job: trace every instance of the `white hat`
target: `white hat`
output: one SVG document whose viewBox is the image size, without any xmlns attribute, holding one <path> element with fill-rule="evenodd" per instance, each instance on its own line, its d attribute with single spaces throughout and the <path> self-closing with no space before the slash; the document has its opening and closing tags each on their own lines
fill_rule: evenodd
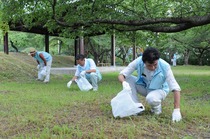
<svg viewBox="0 0 210 139">
<path fill-rule="evenodd" d="M 36 49 L 32 47 L 30 48 L 29 49 L 29 55 L 34 54 L 36 51 Z"/>
</svg>

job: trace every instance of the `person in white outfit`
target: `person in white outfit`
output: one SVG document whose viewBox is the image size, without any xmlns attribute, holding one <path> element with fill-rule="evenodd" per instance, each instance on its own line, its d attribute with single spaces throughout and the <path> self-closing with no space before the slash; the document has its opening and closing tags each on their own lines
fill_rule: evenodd
<svg viewBox="0 0 210 139">
<path fill-rule="evenodd" d="M 34 48 L 30 48 L 30 52 L 29 55 L 30 55 L 36 60 L 38 64 L 37 66 L 38 72 L 38 76 L 37 80 L 42 81 L 45 83 L 48 83 L 50 80 L 50 74 L 52 62 L 52 57 L 49 53 L 42 51 L 36 51 L 36 49 Z"/>
<path fill-rule="evenodd" d="M 162 110 L 162 106 L 161 104 L 168 94 L 172 91 L 174 95 L 174 109 L 172 115 L 172 121 L 177 122 L 181 120 L 182 118 L 180 110 L 180 93 L 181 89 L 179 85 L 175 79 L 170 66 L 167 62 L 160 58 L 160 56 L 159 51 L 155 48 L 149 47 L 144 51 L 143 56 L 139 57 L 130 63 L 126 68 L 121 71 L 118 77 L 119 81 L 121 82 L 124 89 L 131 89 L 132 91 L 132 95 L 133 99 L 135 102 L 139 102 L 139 97 L 138 99 L 137 92 L 145 97 L 146 97 L 146 102 L 150 105 L 151 109 L 151 112 L 157 115 L 161 114 Z M 138 75 L 137 77 L 131 74 L 135 71 L 136 71 Z"/>
<path fill-rule="evenodd" d="M 102 76 L 100 72 L 96 66 L 95 61 L 94 63 L 93 59 L 89 58 L 84 58 L 86 57 L 82 54 L 80 54 L 76 56 L 77 68 L 74 76 L 71 80 L 71 82 L 76 80 L 76 79 L 81 77 L 82 76 L 86 78 L 90 83 L 93 87 L 93 91 L 98 91 L 98 83 L 102 78 Z"/>
</svg>

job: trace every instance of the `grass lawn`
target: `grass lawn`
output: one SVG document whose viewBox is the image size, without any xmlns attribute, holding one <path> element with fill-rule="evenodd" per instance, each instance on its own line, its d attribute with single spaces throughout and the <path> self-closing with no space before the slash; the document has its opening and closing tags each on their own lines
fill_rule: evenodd
<svg viewBox="0 0 210 139">
<path fill-rule="evenodd" d="M 122 88 L 121 84 L 117 81 L 118 72 L 110 73 L 103 73 L 103 79 L 100 84 L 98 92 L 89 91 L 87 92 L 81 92 L 74 83 L 69 90 L 66 85 L 70 78 L 69 75 L 52 76 L 50 84 L 46 84 L 33 80 L 29 80 L 19 82 L 10 80 L 1 82 L 0 87 L 0 138 L 40 138 L 44 139 L 49 138 L 55 139 L 74 138 L 82 138 L 111 139 L 115 138 L 128 139 L 153 138 L 182 138 L 186 139 L 197 138 L 210 138 L 210 81 L 210 67 L 186 66 L 178 66 L 176 67 L 172 67 L 176 78 L 182 88 L 181 97 L 181 109 L 183 120 L 177 123 L 172 123 L 171 118 L 173 107 L 173 93 L 169 94 L 163 104 L 163 111 L 161 115 L 157 116 L 151 114 L 150 109 L 144 98 L 140 96 L 139 97 L 146 109 L 142 115 L 138 116 L 133 116 L 125 118 L 113 118 L 110 103 L 111 100 Z"/>
</svg>

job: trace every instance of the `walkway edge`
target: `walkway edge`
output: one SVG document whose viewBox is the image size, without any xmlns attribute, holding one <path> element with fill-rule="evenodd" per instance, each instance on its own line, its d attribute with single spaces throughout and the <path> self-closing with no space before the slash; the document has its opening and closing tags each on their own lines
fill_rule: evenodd
<svg viewBox="0 0 210 139">
<path fill-rule="evenodd" d="M 75 73 L 76 69 L 76 67 L 72 67 L 68 68 L 67 67 L 63 67 L 61 68 L 51 68 L 51 74 L 68 74 L 73 75 Z M 126 67 L 120 66 L 114 66 L 116 67 L 110 66 L 112 67 L 98 67 L 98 69 L 99 69 L 101 73 L 112 72 L 119 72 L 125 68 Z"/>
</svg>

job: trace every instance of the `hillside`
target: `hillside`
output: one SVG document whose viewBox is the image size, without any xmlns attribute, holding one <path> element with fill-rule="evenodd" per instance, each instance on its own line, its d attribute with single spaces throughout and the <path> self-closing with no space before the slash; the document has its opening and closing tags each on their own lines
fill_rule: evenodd
<svg viewBox="0 0 210 139">
<path fill-rule="evenodd" d="M 36 65 L 37 67 L 37 62 L 30 56 L 26 53 L 16 53 L 10 52 L 9 55 L 5 54 L 2 52 L 0 52 L 0 71 L 1 69 L 0 76 L 1 80 L 0 82 L 11 81 L 16 81 L 18 82 L 35 80 L 33 79 L 36 78 L 37 74 Z M 53 56 L 53 60 L 52 67 L 72 67 L 74 64 L 74 60 L 72 56 Z"/>
</svg>

